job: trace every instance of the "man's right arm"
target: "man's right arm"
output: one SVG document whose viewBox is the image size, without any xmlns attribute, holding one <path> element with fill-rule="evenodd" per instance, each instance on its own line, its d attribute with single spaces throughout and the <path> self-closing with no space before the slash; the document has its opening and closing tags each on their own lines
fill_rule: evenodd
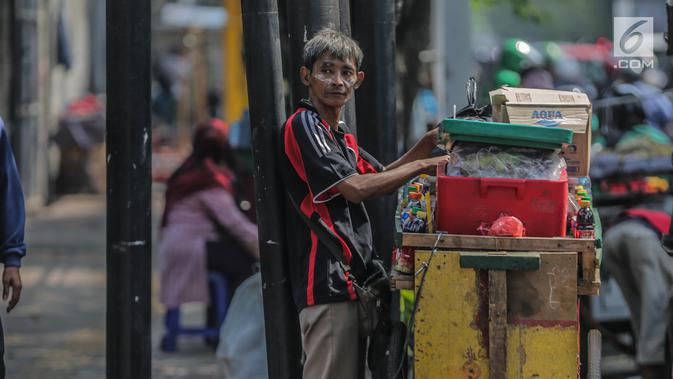
<svg viewBox="0 0 673 379">
<path fill-rule="evenodd" d="M 21 258 L 25 255 L 26 247 L 24 240 L 25 210 L 23 193 L 15 160 L 12 151 L 8 136 L 6 133 L 2 120 L 0 120 L 0 200 L 4 206 L 3 212 L 0 216 L 0 253 L 2 261 L 6 266 L 20 266 L 21 262 Z"/>
<path fill-rule="evenodd" d="M 25 211 L 23 194 L 17 168 L 2 120 L 0 118 L 0 167 L 0 200 L 4 205 L 3 213 L 0 217 L 0 255 L 5 267 L 2 276 L 2 300 L 9 300 L 7 312 L 11 311 L 19 301 L 22 288 L 20 273 L 21 258 L 25 255 L 26 249 L 24 238 Z"/>
<path fill-rule="evenodd" d="M 413 161 L 402 165 L 392 169 L 388 169 L 380 173 L 360 174 L 352 175 L 336 185 L 337 189 L 345 199 L 353 203 L 359 203 L 373 197 L 383 196 L 389 194 L 419 174 L 434 170 L 440 162 L 450 162 L 450 156 L 446 155 L 444 156 L 436 157 Z"/>
</svg>

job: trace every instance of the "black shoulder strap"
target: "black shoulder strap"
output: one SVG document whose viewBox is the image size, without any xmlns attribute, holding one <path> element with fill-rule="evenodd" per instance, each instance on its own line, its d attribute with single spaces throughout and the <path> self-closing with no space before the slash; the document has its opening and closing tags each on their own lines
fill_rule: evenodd
<svg viewBox="0 0 673 379">
<path fill-rule="evenodd" d="M 329 232 L 329 228 L 320 217 L 317 213 L 313 213 L 310 218 L 305 215 L 289 192 L 286 191 L 286 194 L 295 209 L 300 215 L 306 224 L 317 236 L 320 242 L 323 243 L 334 257 L 342 266 L 345 271 L 351 271 L 350 266 L 345 262 L 341 245 L 335 240 L 336 238 Z"/>
</svg>

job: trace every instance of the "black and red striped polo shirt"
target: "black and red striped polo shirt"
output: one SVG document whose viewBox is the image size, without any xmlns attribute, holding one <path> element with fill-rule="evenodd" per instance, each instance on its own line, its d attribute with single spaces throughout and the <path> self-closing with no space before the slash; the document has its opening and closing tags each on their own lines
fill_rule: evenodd
<svg viewBox="0 0 673 379">
<path fill-rule="evenodd" d="M 365 206 L 347 201 L 336 189 L 336 184 L 353 175 L 380 172 L 384 167 L 357 144 L 355 136 L 351 134 L 344 123 L 340 122 L 338 130 L 331 129 L 308 100 L 302 100 L 295 113 L 290 116 L 281 130 L 280 146 L 281 158 L 281 172 L 287 195 L 291 196 L 302 212 L 310 219 L 316 213 L 323 222 L 329 234 L 338 242 L 346 261 L 354 272 L 363 272 L 365 266 L 372 260 L 373 248 L 371 228 Z M 328 249 L 308 226 L 289 201 L 286 208 L 288 213 L 287 220 L 288 243 L 291 281 L 294 299 L 299 309 L 312 305 L 346 301 L 358 299 L 353 286 L 344 273 L 341 266 Z"/>
</svg>

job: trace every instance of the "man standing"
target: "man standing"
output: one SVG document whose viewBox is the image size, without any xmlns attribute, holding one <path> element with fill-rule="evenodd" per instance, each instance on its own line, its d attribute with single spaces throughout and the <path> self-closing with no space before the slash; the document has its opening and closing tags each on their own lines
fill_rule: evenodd
<svg viewBox="0 0 673 379">
<path fill-rule="evenodd" d="M 22 258 L 26 252 L 26 247 L 24 240 L 25 211 L 23 194 L 15 161 L 2 119 L 0 119 L 0 199 L 2 203 L 2 213 L 0 217 L 0 258 L 4 264 L 4 270 L 2 278 L 3 289 L 2 294 L 3 301 L 10 300 L 7 309 L 8 314 L 15 307 L 19 300 L 22 286 L 19 270 Z M 0 379 L 5 379 L 4 350 L 4 334 L 0 323 Z"/>
<path fill-rule="evenodd" d="M 365 272 L 371 261 L 374 251 L 371 228 L 363 200 L 389 194 L 420 173 L 435 170 L 438 163 L 449 161 L 447 156 L 428 158 L 437 143 L 437 130 L 429 131 L 413 148 L 396 161 L 385 167 L 358 145 L 355 137 L 341 119 L 343 107 L 364 80 L 364 72 L 359 71 L 364 56 L 356 42 L 342 33 L 326 29 L 317 33 L 304 47 L 300 79 L 308 88 L 309 98 L 301 101 L 295 113 L 290 116 L 281 130 L 281 172 L 288 195 L 295 207 L 288 205 L 289 213 L 287 221 L 291 282 L 294 300 L 299 310 L 300 326 L 305 355 L 304 378 L 317 379 L 364 378 L 366 336 L 360 332 L 362 316 L 358 314 L 357 296 L 351 277 Z M 347 273 L 317 234 L 308 227 L 307 218 L 315 222 L 341 251 L 346 264 L 353 269 Z"/>
<path fill-rule="evenodd" d="M 604 234 L 603 258 L 606 270 L 613 275 L 621 290 L 631 314 L 631 322 L 636 339 L 636 359 L 643 379 L 666 378 L 665 362 L 666 338 L 667 327 L 670 327 L 671 311 L 671 300 L 673 281 L 673 258 L 667 255 L 661 244 L 661 235 L 668 232 L 671 218 L 668 213 L 654 210 L 633 208 L 623 213 L 621 219 Z"/>
</svg>

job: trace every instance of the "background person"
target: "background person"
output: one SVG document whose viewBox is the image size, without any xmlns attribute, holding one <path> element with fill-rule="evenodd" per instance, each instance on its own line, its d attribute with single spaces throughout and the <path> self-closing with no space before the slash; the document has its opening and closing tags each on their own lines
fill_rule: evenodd
<svg viewBox="0 0 673 379">
<path fill-rule="evenodd" d="M 257 237 L 257 226 L 248 219 L 239 207 L 239 195 L 245 192 L 250 193 L 255 192 L 250 188 L 240 188 L 237 181 L 238 163 L 227 141 L 227 126 L 223 121 L 215 119 L 197 126 L 193 142 L 193 152 L 167 181 L 165 212 L 162 221 L 161 238 L 159 246 L 160 290 L 160 301 L 168 308 L 175 308 L 187 302 L 209 303 L 207 271 L 221 272 L 227 279 L 231 298 L 237 286 L 253 273 L 252 266 L 259 258 L 259 249 Z"/>
</svg>

